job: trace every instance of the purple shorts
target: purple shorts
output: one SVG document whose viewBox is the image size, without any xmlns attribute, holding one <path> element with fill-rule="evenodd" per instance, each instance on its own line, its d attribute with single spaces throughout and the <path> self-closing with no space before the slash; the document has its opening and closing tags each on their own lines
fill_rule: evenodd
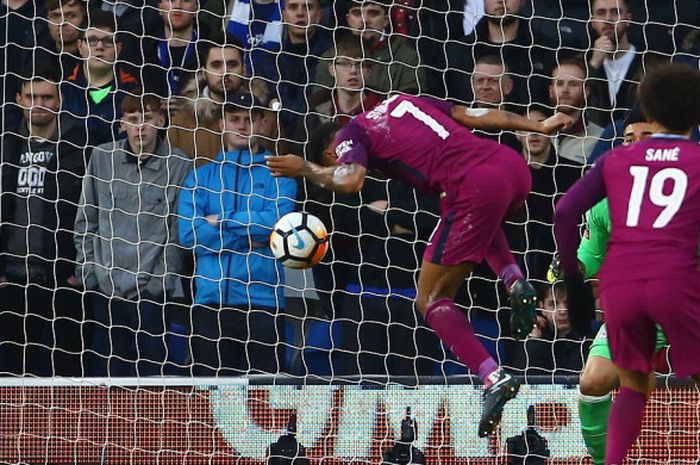
<svg viewBox="0 0 700 465">
<path fill-rule="evenodd" d="M 662 279 L 605 284 L 601 281 L 601 303 L 604 308 L 608 339 L 614 364 L 624 369 L 648 373 L 653 369 L 653 359 L 656 343 L 656 323 L 661 326 L 670 344 L 671 367 L 678 377 L 685 377 L 700 373 L 700 357 L 697 352 L 700 345 L 700 272 L 695 276 L 690 276 L 685 280 Z"/>
<path fill-rule="evenodd" d="M 480 263 L 484 258 L 487 249 L 506 218 L 514 214 L 525 203 L 531 187 L 531 175 L 527 164 L 521 155 L 505 146 L 484 162 L 465 171 L 458 171 L 452 176 L 447 190 L 443 195 L 441 201 L 441 219 L 432 234 L 423 259 L 436 264 L 452 266 L 467 262 Z"/>
</svg>

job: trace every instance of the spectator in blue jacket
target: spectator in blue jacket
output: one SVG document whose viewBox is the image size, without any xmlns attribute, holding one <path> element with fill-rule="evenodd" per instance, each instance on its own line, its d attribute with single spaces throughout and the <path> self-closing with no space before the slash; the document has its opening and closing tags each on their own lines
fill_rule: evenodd
<svg viewBox="0 0 700 465">
<path fill-rule="evenodd" d="M 259 101 L 249 94 L 240 92 L 227 99 L 220 125 L 227 148 L 216 159 L 192 172 L 185 181 L 180 200 L 179 232 L 181 245 L 195 249 L 195 294 L 192 312 L 192 354 L 194 375 L 234 375 L 254 372 L 275 373 L 281 371 L 281 359 L 278 355 L 283 342 L 283 270 L 272 254 L 269 244 L 269 235 L 273 226 L 281 216 L 293 210 L 297 189 L 297 181 L 290 179 L 272 179 L 264 158 L 273 154 L 263 149 L 258 138 L 265 123 L 264 109 Z"/>
</svg>

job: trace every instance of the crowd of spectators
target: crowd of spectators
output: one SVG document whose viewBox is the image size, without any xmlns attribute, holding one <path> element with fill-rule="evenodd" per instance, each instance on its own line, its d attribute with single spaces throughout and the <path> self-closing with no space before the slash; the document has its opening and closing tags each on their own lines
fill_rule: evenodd
<svg viewBox="0 0 700 465">
<path fill-rule="evenodd" d="M 637 84 L 648 68 L 673 59 L 698 64 L 700 48 L 700 0 L 593 0 L 589 2 L 502 0 L 3 0 L 0 6 L 0 85 L 2 89 L 0 168 L 0 375 L 139 376 L 182 374 L 209 376 L 291 372 L 299 375 L 322 370 L 288 354 L 307 344 L 304 336 L 314 320 L 334 320 L 340 332 L 328 345 L 332 373 L 340 376 L 445 374 L 445 352 L 414 308 L 416 271 L 439 214 L 439 200 L 416 192 L 404 184 L 373 174 L 358 195 L 336 195 L 304 183 L 271 177 L 263 159 L 286 152 L 306 156 L 308 146 L 326 146 L 328 135 L 315 131 L 323 121 L 342 125 L 395 92 L 429 95 L 480 108 L 503 108 L 541 121 L 557 110 L 570 115 L 575 124 L 557 137 L 503 132 L 479 133 L 516 149 L 528 162 L 533 178 L 532 192 L 520 214 L 507 226 L 508 240 L 529 279 L 541 284 L 541 320 L 526 341 L 517 344 L 509 336 L 503 295 L 490 271 L 476 272 L 459 296 L 479 335 L 494 342 L 492 352 L 504 364 L 531 374 L 576 374 L 584 364 L 589 336 L 570 332 L 564 290 L 546 283 L 545 274 L 556 248 L 551 227 L 554 204 L 600 154 L 621 141 L 621 120 L 635 104 Z M 332 234 L 329 256 L 308 275 L 318 302 L 292 305 L 285 295 L 285 271 L 272 255 L 267 238 L 278 217 L 299 208 L 320 216 Z M 333 154 L 322 154 L 321 164 L 335 163 Z"/>
</svg>

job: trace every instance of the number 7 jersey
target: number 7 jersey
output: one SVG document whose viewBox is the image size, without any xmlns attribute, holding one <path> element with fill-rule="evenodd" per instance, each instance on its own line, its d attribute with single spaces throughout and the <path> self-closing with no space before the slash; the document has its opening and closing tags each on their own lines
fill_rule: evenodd
<svg viewBox="0 0 700 465">
<path fill-rule="evenodd" d="M 600 272 L 601 282 L 619 282 L 658 278 L 686 278 L 698 272 L 698 238 L 700 234 L 700 146 L 684 138 L 664 135 L 657 135 L 632 145 L 615 149 L 599 160 L 594 168 L 576 185 L 569 192 L 567 202 L 587 202 L 595 197 L 607 195 L 608 199 L 612 229 L 607 255 Z"/>
<path fill-rule="evenodd" d="M 447 191 L 450 179 L 487 159 L 502 147 L 496 142 L 478 137 L 451 117 L 452 104 L 429 97 L 419 97 L 400 94 L 391 97 L 373 109 L 359 115 L 336 134 L 338 164 L 357 163 L 369 169 L 379 169 L 389 177 L 401 180 L 421 190 L 438 193 Z"/>
</svg>

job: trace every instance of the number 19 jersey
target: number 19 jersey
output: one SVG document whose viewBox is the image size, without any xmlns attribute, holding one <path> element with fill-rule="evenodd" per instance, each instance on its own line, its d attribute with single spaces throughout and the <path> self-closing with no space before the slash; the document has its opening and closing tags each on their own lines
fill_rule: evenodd
<svg viewBox="0 0 700 465">
<path fill-rule="evenodd" d="M 400 94 L 389 98 L 373 109 L 357 116 L 336 134 L 338 164 L 357 163 L 370 169 L 379 169 L 389 177 L 401 180 L 421 190 L 437 193 L 447 192 L 450 177 L 463 173 L 486 160 L 501 149 L 501 145 L 493 141 L 480 138 L 451 118 L 452 104 L 429 97 L 419 97 Z"/>
<path fill-rule="evenodd" d="M 656 136 L 626 147 L 620 147 L 601 159 L 595 169 L 600 169 L 608 197 L 612 229 L 607 256 L 600 273 L 601 281 L 616 282 L 660 278 L 682 278 L 697 274 L 698 267 L 698 237 L 700 233 L 700 146 L 686 139 L 669 136 Z"/>
</svg>

